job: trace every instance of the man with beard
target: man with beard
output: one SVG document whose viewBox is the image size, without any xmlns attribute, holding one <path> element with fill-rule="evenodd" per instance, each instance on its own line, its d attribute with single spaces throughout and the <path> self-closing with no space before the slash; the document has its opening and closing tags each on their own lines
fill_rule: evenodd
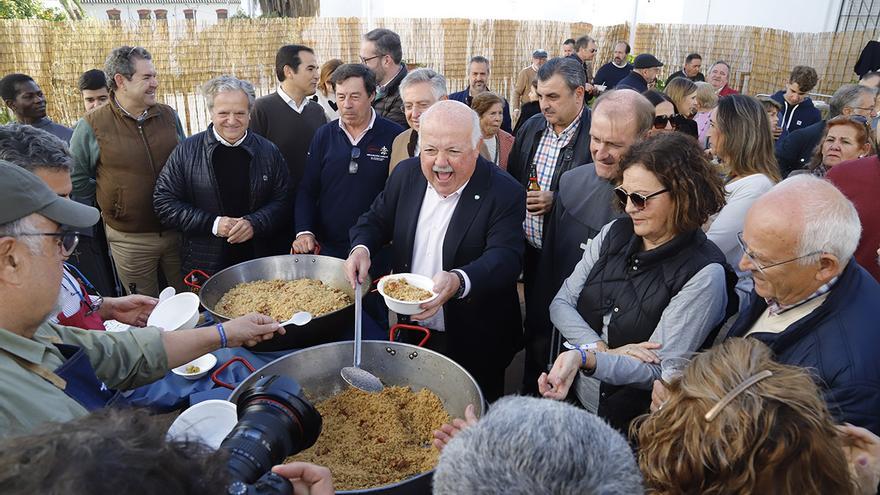
<svg viewBox="0 0 880 495">
<path fill-rule="evenodd" d="M 614 47 L 612 60 L 601 67 L 596 74 L 593 83 L 597 86 L 605 86 L 607 90 L 615 88 L 621 80 L 622 80 L 631 72 L 633 68 L 632 64 L 628 63 L 627 57 L 630 52 L 630 47 L 627 42 L 619 41 Z"/>
<path fill-rule="evenodd" d="M 399 88 L 401 82 L 407 74 L 407 67 L 402 62 L 402 49 L 399 35 L 391 30 L 379 28 L 371 31 L 364 35 L 360 49 L 360 57 L 361 63 L 368 67 L 374 73 L 377 80 L 376 94 L 373 100 L 373 105 L 380 117 L 390 120 L 405 128 L 407 124 L 403 108 L 403 103 Z"/>
<path fill-rule="evenodd" d="M 630 74 L 620 81 L 617 86 L 618 89 L 628 88 L 640 93 L 644 92 L 654 85 L 663 65 L 656 57 L 651 54 L 644 53 L 637 56 L 634 60 L 633 69 Z"/>
<path fill-rule="evenodd" d="M 153 191 L 158 177 L 169 155 L 185 136 L 176 112 L 170 107 L 157 101 L 158 78 L 150 53 L 142 47 L 122 46 L 111 51 L 104 65 L 111 91 L 110 103 L 87 113 L 75 127 L 70 149 L 75 162 L 71 174 L 74 195 L 81 201 L 92 204 L 96 201 L 102 212 L 108 242 L 118 275 L 124 289 L 155 297 L 159 294 L 159 269 L 165 280 L 179 291 L 185 290 L 182 280 L 178 231 L 163 229 L 153 210 Z"/>
<path fill-rule="evenodd" d="M 449 99 L 461 102 L 470 107 L 474 96 L 489 91 L 488 85 L 488 81 L 490 74 L 490 63 L 487 58 L 478 55 L 471 58 L 468 67 L 469 86 L 463 90 L 449 95 Z M 505 98 L 503 106 L 503 115 L 501 129 L 512 134 L 512 123 L 509 105 Z"/>
<path fill-rule="evenodd" d="M 23 74 L 16 73 L 5 76 L 0 82 L 0 95 L 6 105 L 12 112 L 17 122 L 44 130 L 54 135 L 69 144 L 73 131 L 71 129 L 53 122 L 46 115 L 46 99 L 39 85 L 30 76 Z"/>
<path fill-rule="evenodd" d="M 526 336 L 526 364 L 523 382 L 523 393 L 537 393 L 537 377 L 554 362 L 559 344 L 551 344 L 554 333 L 548 310 L 550 302 L 583 255 L 582 245 L 597 234 L 604 225 L 623 214 L 613 209 L 613 183 L 618 173 L 618 163 L 633 144 L 647 135 L 653 124 L 654 107 L 647 98 L 629 89 L 620 89 L 604 93 L 595 103 L 590 128 L 590 151 L 594 162 L 570 170 L 561 176 L 551 219 L 547 224 L 538 272 L 542 274 L 536 282 L 535 294 L 539 301 L 528 315 L 529 321 Z"/>
</svg>

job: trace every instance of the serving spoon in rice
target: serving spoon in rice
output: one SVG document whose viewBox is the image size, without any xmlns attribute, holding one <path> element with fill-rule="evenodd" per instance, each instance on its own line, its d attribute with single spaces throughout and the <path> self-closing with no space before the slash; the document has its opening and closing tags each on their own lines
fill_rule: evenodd
<svg viewBox="0 0 880 495">
<path fill-rule="evenodd" d="M 361 359 L 362 327 L 362 304 L 361 297 L 362 289 L 360 281 L 355 280 L 355 308 L 354 357 L 353 366 L 342 368 L 340 372 L 342 378 L 352 386 L 363 391 L 373 393 L 380 392 L 385 388 L 380 380 L 374 375 L 360 368 Z"/>
</svg>

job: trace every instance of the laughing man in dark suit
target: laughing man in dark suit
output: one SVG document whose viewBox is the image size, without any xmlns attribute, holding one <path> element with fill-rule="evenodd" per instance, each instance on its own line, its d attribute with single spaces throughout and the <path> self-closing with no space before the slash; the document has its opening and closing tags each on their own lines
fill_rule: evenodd
<svg viewBox="0 0 880 495">
<path fill-rule="evenodd" d="M 525 216 L 525 191 L 515 180 L 479 155 L 480 130 L 476 114 L 464 104 L 454 101 L 440 101 L 433 106 L 420 118 L 420 156 L 401 162 L 390 177 L 384 190 L 350 231 L 352 250 L 345 264 L 347 277 L 353 283 L 356 276 L 364 280 L 370 265 L 370 255 L 392 241 L 393 271 L 416 273 L 432 277 L 438 298 L 421 306 L 423 312 L 411 318 L 434 331 L 426 346 L 446 355 L 466 368 L 477 380 L 486 398 L 490 402 L 503 394 L 504 371 L 520 344 L 522 330 L 516 283 L 521 267 L 523 252 L 522 224 Z"/>
</svg>

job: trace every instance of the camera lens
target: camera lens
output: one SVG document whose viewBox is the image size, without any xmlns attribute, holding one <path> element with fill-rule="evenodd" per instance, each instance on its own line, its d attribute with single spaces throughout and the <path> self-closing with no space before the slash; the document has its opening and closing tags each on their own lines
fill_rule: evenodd
<svg viewBox="0 0 880 495">
<path fill-rule="evenodd" d="M 322 427 L 322 417 L 311 404 L 301 397 L 301 387 L 292 379 L 277 375 L 272 375 L 259 379 L 253 387 L 241 395 L 237 401 L 239 421 L 220 446 L 229 452 L 228 468 L 232 479 L 251 484 L 287 457 L 310 447 L 316 442 Z"/>
</svg>

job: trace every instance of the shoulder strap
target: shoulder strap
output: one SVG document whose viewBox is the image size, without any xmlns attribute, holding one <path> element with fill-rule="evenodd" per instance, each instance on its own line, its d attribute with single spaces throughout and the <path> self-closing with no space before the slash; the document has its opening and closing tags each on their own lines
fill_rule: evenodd
<svg viewBox="0 0 880 495">
<path fill-rule="evenodd" d="M 66 381 L 54 372 L 42 366 L 32 362 L 27 361 L 4 350 L 13 360 L 23 368 L 39 376 L 61 390 L 65 390 L 66 386 Z"/>
</svg>

